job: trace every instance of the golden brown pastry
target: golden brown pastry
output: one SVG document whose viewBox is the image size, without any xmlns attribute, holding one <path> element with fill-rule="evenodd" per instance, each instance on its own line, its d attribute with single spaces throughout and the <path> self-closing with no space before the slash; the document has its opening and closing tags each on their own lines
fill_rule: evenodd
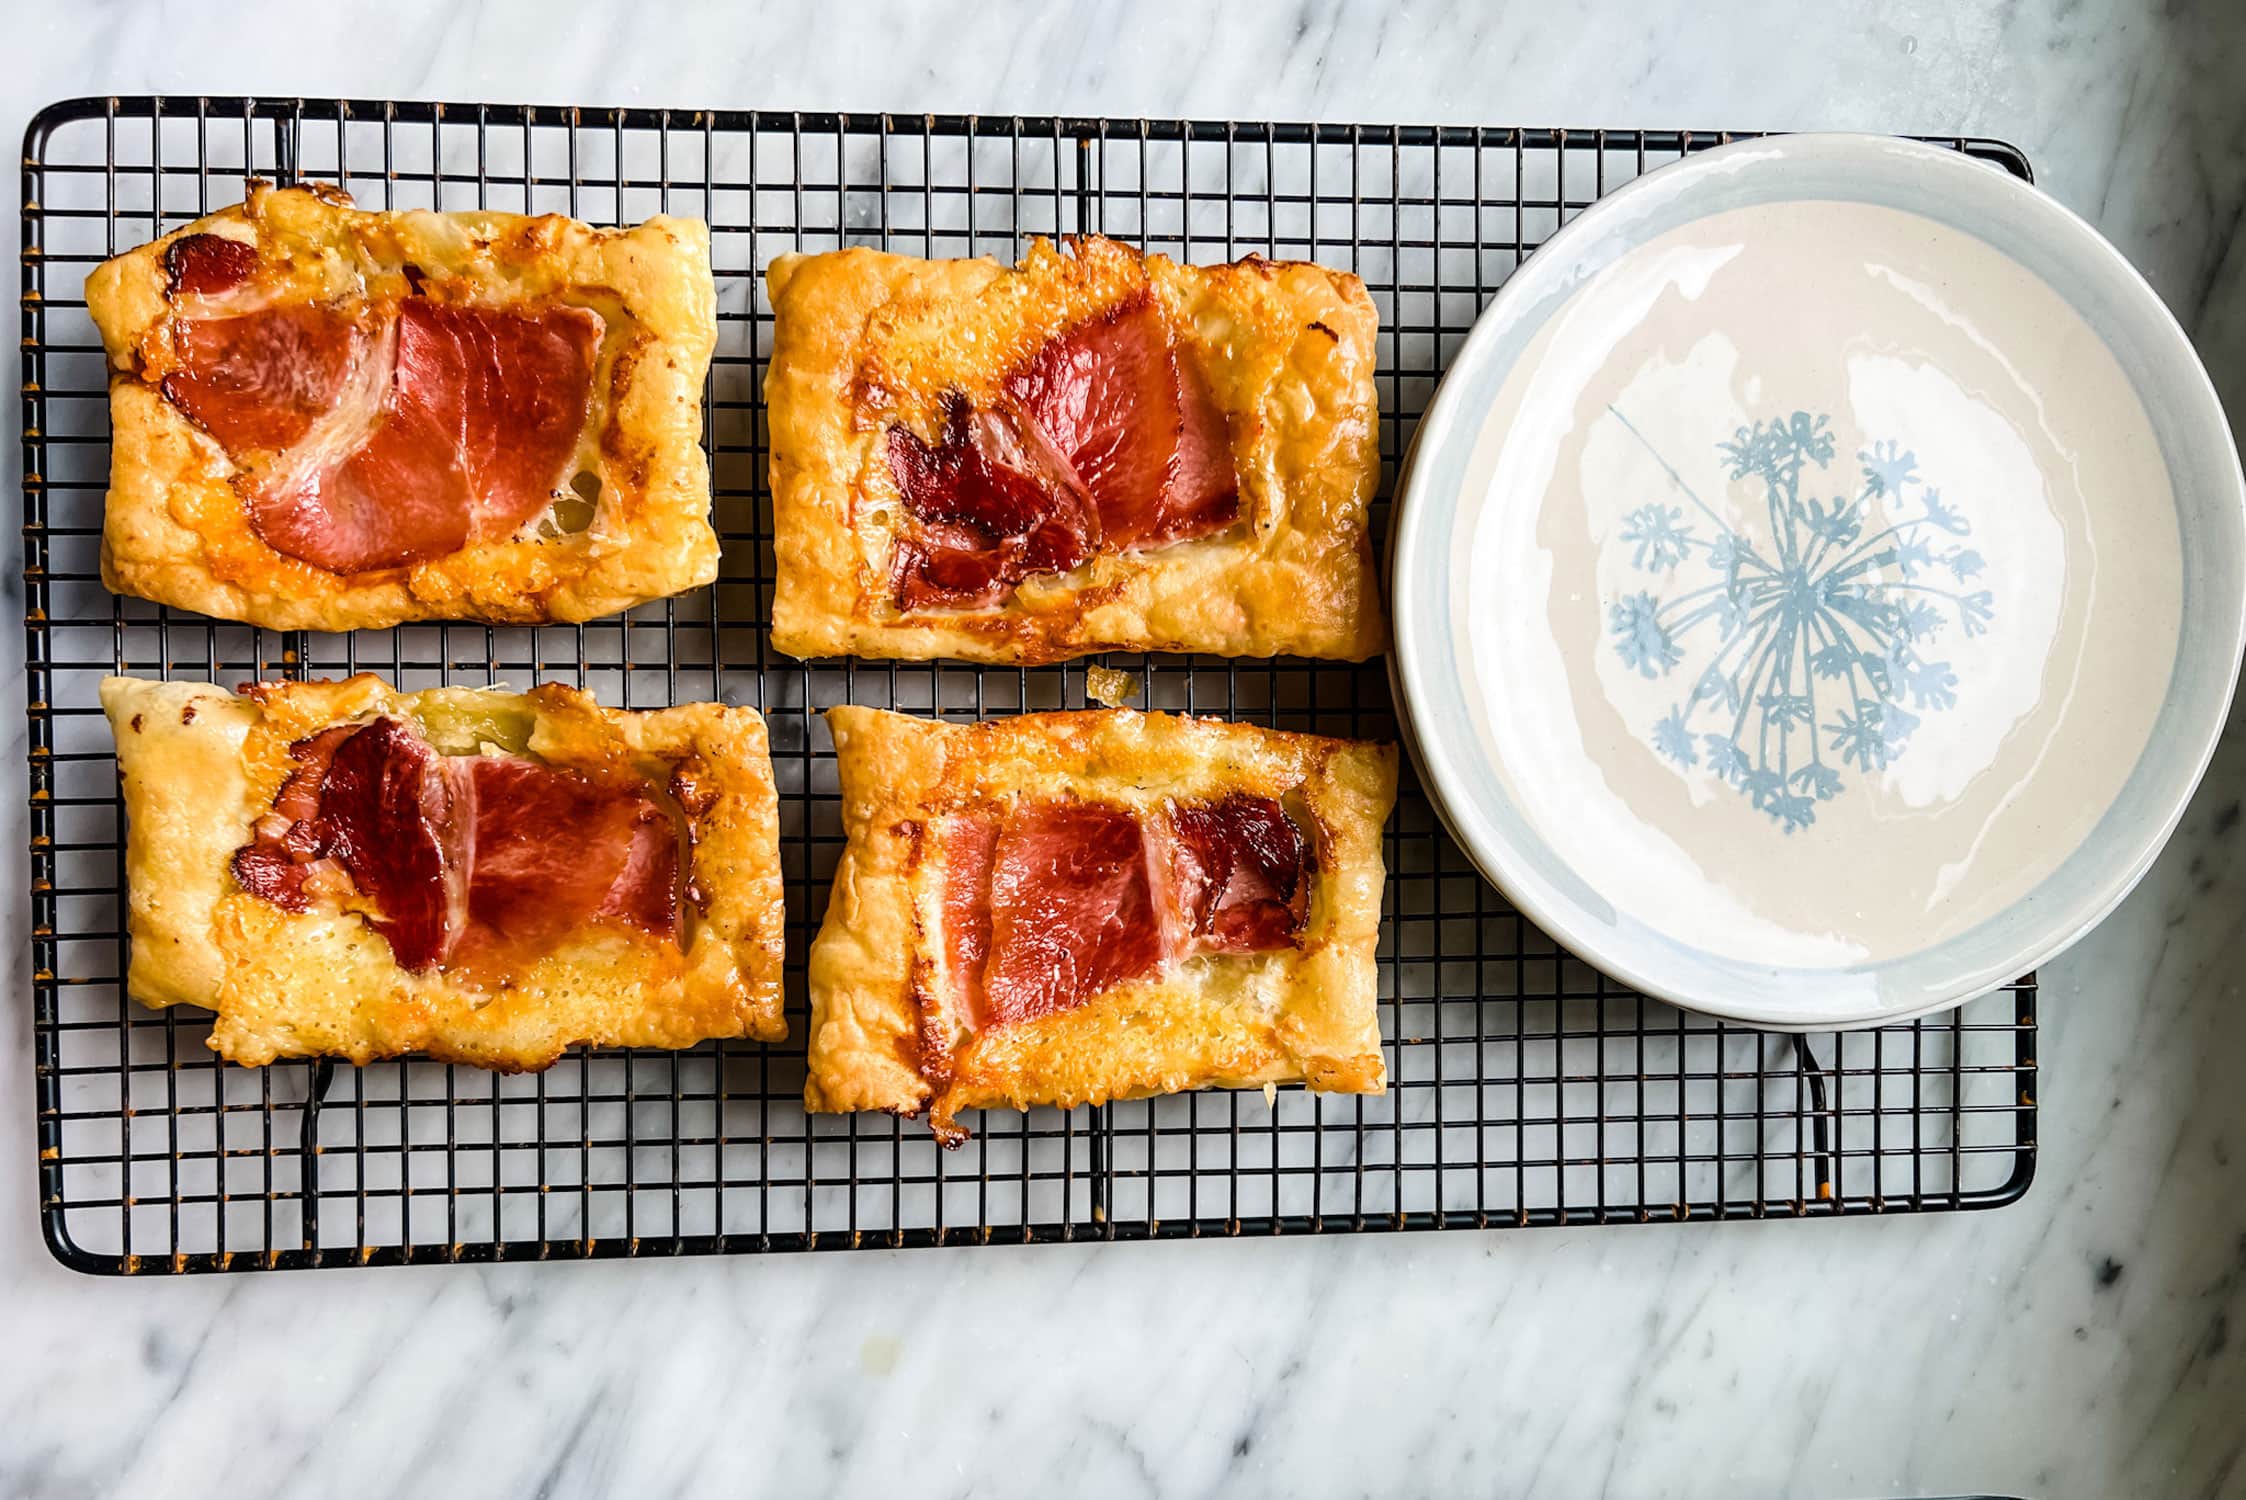
<svg viewBox="0 0 2246 1500">
<path fill-rule="evenodd" d="M 753 710 L 700 704 L 641 714 L 606 710 L 577 689 L 438 689 L 404 694 L 365 674 L 340 682 L 255 684 L 238 696 L 207 684 L 108 678 L 100 693 L 116 739 L 126 807 L 131 994 L 148 1005 L 195 1004 L 218 1013 L 209 1044 L 230 1061 L 256 1066 L 284 1057 L 336 1055 L 358 1062 L 410 1052 L 511 1071 L 546 1067 L 570 1044 L 679 1048 L 707 1038 L 781 1039 L 782 902 L 775 798 L 763 721 Z"/>
<path fill-rule="evenodd" d="M 947 1144 L 965 1139 L 956 1115 L 974 1107 L 1090 1104 L 1198 1088 L 1303 1081 L 1316 1091 L 1382 1093 L 1386 1079 L 1376 1011 L 1375 961 L 1383 872 L 1380 835 L 1395 794 L 1393 749 L 1214 720 L 1113 710 L 1034 714 L 970 725 L 947 724 L 861 707 L 828 710 L 838 758 L 846 845 L 809 963 L 812 1022 L 805 1104 L 813 1111 L 885 1110 L 925 1116 Z"/>
<path fill-rule="evenodd" d="M 1040 239 L 1013 269 L 987 259 L 930 261 L 862 249 L 775 258 L 765 273 L 777 324 L 767 386 L 778 554 L 773 643 L 788 653 L 1043 663 L 1110 649 L 1366 659 L 1385 644 L 1365 520 L 1378 469 L 1374 306 L 1357 277 L 1314 265 L 1250 258 L 1232 266 L 1188 267 L 1094 236 L 1059 247 Z"/>
<path fill-rule="evenodd" d="M 716 327 L 707 228 L 697 221 L 658 217 L 632 229 L 596 229 L 556 215 L 356 211 L 338 190 L 251 184 L 248 200 L 105 263 L 88 278 L 86 299 L 110 360 L 113 452 L 101 562 L 108 587 L 169 605 L 274 628 L 340 631 L 431 618 L 525 623 L 590 619 L 711 581 L 718 560 L 699 412 Z"/>
</svg>

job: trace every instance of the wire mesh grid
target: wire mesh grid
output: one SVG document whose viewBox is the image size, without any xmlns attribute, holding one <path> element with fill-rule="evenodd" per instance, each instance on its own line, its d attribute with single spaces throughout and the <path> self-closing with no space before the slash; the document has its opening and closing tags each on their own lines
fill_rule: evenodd
<svg viewBox="0 0 2246 1500">
<path fill-rule="evenodd" d="M 54 1253 L 79 1269 L 120 1272 L 1870 1213 L 1995 1206 L 2024 1192 L 2034 1167 L 2033 976 L 1950 1015 L 1875 1032 L 1795 1038 L 1724 1026 L 1645 1000 L 1560 950 L 1485 884 L 1441 830 L 1409 770 L 1391 827 L 1379 983 L 1392 1090 L 1384 1099 L 1221 1093 L 983 1117 L 960 1152 L 889 1116 L 807 1117 L 802 1109 L 803 958 L 841 842 L 832 751 L 816 710 L 855 701 L 960 719 L 1084 704 L 1084 664 L 1028 671 L 783 659 L 768 644 L 773 561 L 760 386 L 772 328 L 758 270 L 775 252 L 865 243 L 923 255 L 1016 257 L 1031 236 L 1098 230 L 1195 262 L 1260 253 L 1354 269 L 1379 303 L 1384 477 L 1472 320 L 1520 259 L 1586 204 L 1651 167 L 1730 138 L 1719 134 L 595 110 L 329 101 L 146 98 L 67 101 L 35 119 L 26 140 L 22 304 L 33 990 L 42 1219 Z M 664 210 L 711 223 L 721 334 L 704 410 L 724 568 L 711 589 L 586 626 L 505 629 L 451 623 L 336 636 L 227 625 L 106 593 L 96 563 L 107 454 L 104 363 L 82 296 L 94 263 L 240 198 L 247 177 L 339 183 L 367 207 L 502 208 L 627 223 Z M 200 1013 L 143 1010 L 123 995 L 121 800 L 94 684 L 109 671 L 238 682 L 364 670 L 406 686 L 564 680 L 630 709 L 711 697 L 761 708 L 772 732 L 788 902 L 790 1044 L 709 1043 L 681 1053 L 581 1052 L 520 1078 L 422 1061 L 233 1069 L 208 1052 Z M 1363 738 L 1396 734 L 1380 666 L 1110 656 L 1144 680 L 1147 705 Z M 1948 143 L 2025 176 L 2026 161 L 1999 142 Z"/>
</svg>

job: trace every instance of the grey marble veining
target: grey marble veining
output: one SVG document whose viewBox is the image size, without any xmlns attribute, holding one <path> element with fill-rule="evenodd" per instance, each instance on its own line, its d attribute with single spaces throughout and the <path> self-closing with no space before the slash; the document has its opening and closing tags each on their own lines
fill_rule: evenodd
<svg viewBox="0 0 2246 1500">
<path fill-rule="evenodd" d="M 2041 1175 L 2025 1202 L 1997 1214 L 1851 1222 L 412 1271 L 97 1284 L 56 1269 L 38 1242 L 31 1166 L 28 1023 L 20 1008 L 0 1051 L 0 1265 L 0 1493 L 601 1495 L 723 1491 L 1118 1494 L 1472 1492 L 1515 1495 L 2246 1495 L 2246 712 L 2164 859 L 2115 916 L 2044 975 Z M 2194 335 L 2234 412 L 2246 412 L 2246 8 L 2230 0 L 2154 9 L 2118 0 L 1816 8 L 1770 4 L 947 5 L 877 0 L 851 8 L 610 5 L 171 6 L 13 5 L 4 128 L 53 97 L 88 92 L 259 92 L 568 102 L 1769 128 L 1846 127 L 2001 135 L 2027 148 L 2044 184 L 2136 259 Z M 16 869 L 0 932 L 23 995 L 24 903 Z M 20 765 L 21 672 L 12 673 L 0 714 Z"/>
</svg>

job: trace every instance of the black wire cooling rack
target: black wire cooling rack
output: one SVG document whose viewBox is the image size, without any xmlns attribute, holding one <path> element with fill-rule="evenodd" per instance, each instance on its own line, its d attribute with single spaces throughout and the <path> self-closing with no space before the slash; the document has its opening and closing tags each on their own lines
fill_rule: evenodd
<svg viewBox="0 0 2246 1500">
<path fill-rule="evenodd" d="M 35 119 L 25 142 L 22 307 L 32 980 L 41 1212 L 49 1245 L 70 1266 L 110 1273 L 883 1246 L 1837 1215 L 1989 1207 L 2019 1196 L 2034 1170 L 2033 977 L 1949 1015 L 1874 1032 L 1794 1038 L 1715 1024 L 1641 998 L 1558 949 L 1481 880 L 1441 830 L 1409 772 L 1392 826 L 1379 976 L 1393 1090 L 1385 1099 L 1221 1093 L 981 1118 L 968 1148 L 945 1154 L 918 1124 L 802 1112 L 803 957 L 841 841 L 831 747 L 814 710 L 850 700 L 964 718 L 1084 704 L 1084 664 L 1032 671 L 784 659 L 767 641 L 772 567 L 761 386 L 772 321 L 757 271 L 775 252 L 867 243 L 925 255 L 1015 257 L 1031 235 L 1098 230 L 1199 262 L 1261 253 L 1353 268 L 1381 306 L 1382 449 L 1387 475 L 1468 325 L 1522 257 L 1602 192 L 1726 135 L 1716 134 L 530 108 L 369 102 L 135 98 L 62 102 Z M 252 630 L 110 596 L 98 582 L 97 543 L 108 454 L 104 362 L 83 303 L 83 278 L 98 261 L 241 197 L 246 176 L 341 183 L 364 205 L 557 211 L 608 224 L 667 210 L 711 223 L 721 332 L 706 408 L 724 572 L 712 589 L 579 628 L 422 627 L 339 636 Z M 633 709 L 711 697 L 758 706 L 768 718 L 783 807 L 793 1042 L 572 1055 L 546 1074 L 512 1077 L 426 1062 L 233 1069 L 208 1052 L 200 1014 L 141 1009 L 122 994 L 121 802 L 94 686 L 108 672 L 239 681 L 374 670 L 404 685 L 565 680 Z M 1150 705 L 1359 737 L 1395 737 L 1380 666 L 1132 657 Z M 1947 143 L 2025 177 L 2020 153 L 1995 141 Z"/>
</svg>

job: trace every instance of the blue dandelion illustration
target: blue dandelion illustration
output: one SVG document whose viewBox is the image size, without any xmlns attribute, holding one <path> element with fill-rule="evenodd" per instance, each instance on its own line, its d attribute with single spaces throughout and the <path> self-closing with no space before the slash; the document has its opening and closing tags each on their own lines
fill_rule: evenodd
<svg viewBox="0 0 2246 1500">
<path fill-rule="evenodd" d="M 1816 806 L 1845 791 L 1844 770 L 1880 772 L 1898 761 L 1925 715 L 1954 707 L 1959 683 L 1951 661 L 1930 654 L 1953 623 L 1967 639 L 1984 633 L 1995 613 L 1993 592 L 1969 587 L 1986 562 L 1962 542 L 1973 530 L 1965 512 L 1920 478 L 1916 454 L 1892 440 L 1876 441 L 1855 454 L 1862 474 L 1854 494 L 1807 495 L 1804 483 L 1822 485 L 1837 451 L 1829 417 L 1802 412 L 1741 428 L 1717 446 L 1731 480 L 1759 480 L 1769 519 L 1767 551 L 1704 504 L 1619 409 L 1608 410 L 1663 468 L 1673 488 L 1713 530 L 1667 496 L 1627 511 L 1620 537 L 1634 570 L 1658 579 L 1608 605 L 1608 632 L 1621 662 L 1647 680 L 1667 679 L 1683 668 L 1690 686 L 1653 728 L 1652 748 L 1682 768 L 1703 764 L 1788 834 L 1815 823 Z"/>
</svg>

